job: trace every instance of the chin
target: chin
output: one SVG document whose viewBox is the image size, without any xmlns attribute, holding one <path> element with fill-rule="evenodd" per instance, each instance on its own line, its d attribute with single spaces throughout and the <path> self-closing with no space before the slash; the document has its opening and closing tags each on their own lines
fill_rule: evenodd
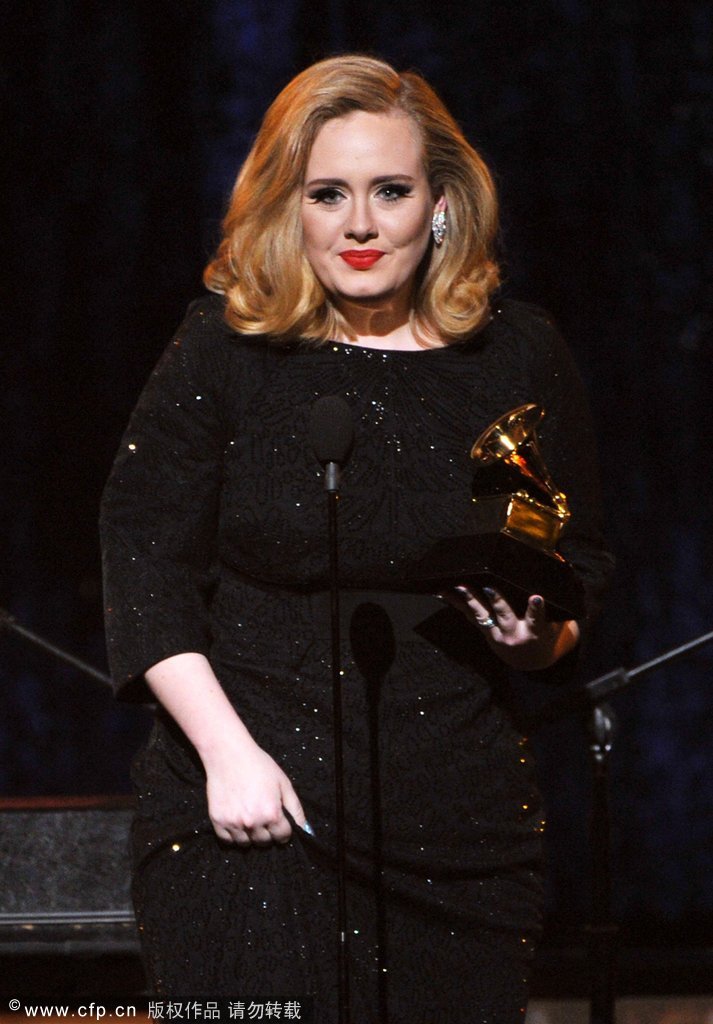
<svg viewBox="0 0 713 1024">
<path fill-rule="evenodd" d="M 372 283 L 364 281 L 361 285 L 352 284 L 348 287 L 334 289 L 333 293 L 337 299 L 342 299 L 353 302 L 366 301 L 376 302 L 381 301 L 387 302 L 394 298 L 402 290 L 399 285 L 391 286 L 377 286 Z"/>
</svg>

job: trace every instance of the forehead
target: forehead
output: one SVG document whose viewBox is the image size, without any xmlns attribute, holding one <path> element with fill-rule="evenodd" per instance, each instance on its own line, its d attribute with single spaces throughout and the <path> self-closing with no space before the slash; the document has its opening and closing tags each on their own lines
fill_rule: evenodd
<svg viewBox="0 0 713 1024">
<path fill-rule="evenodd" d="M 308 176 L 319 165 L 338 166 L 342 168 L 378 167 L 387 173 L 401 173 L 416 174 L 424 165 L 424 150 L 418 127 L 410 116 L 400 111 L 377 113 L 354 111 L 344 116 L 331 119 L 324 124 L 317 133 L 308 158 L 307 170 Z"/>
</svg>

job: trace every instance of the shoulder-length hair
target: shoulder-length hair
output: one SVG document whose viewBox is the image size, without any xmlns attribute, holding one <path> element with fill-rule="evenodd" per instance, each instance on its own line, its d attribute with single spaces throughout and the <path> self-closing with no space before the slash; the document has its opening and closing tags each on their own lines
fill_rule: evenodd
<svg viewBox="0 0 713 1024">
<path fill-rule="evenodd" d="M 326 122 L 358 110 L 375 113 L 404 112 L 416 124 L 423 142 L 425 168 L 434 198 L 444 195 L 447 202 L 448 231 L 441 247 L 430 245 L 421 267 L 412 302 L 411 325 L 417 337 L 427 340 L 435 335 L 447 341 L 461 340 L 476 331 L 488 316 L 488 298 L 500 280 L 493 249 L 497 226 L 497 196 L 490 172 L 430 86 L 416 73 L 400 74 L 383 61 L 366 56 L 354 55 L 326 59 L 307 68 L 284 88 L 267 111 L 252 148 L 237 177 L 223 228 L 223 240 L 203 276 L 208 289 L 226 295 L 226 319 L 231 327 L 240 333 L 265 334 L 284 340 L 300 337 L 320 344 L 337 337 L 355 337 L 315 275 L 304 253 L 301 220 L 301 196 L 308 158 L 317 133 Z"/>
</svg>

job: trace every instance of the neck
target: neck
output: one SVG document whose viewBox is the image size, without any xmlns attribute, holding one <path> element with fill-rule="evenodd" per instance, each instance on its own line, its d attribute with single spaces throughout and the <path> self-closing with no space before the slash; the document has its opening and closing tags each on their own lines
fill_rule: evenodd
<svg viewBox="0 0 713 1024">
<path fill-rule="evenodd" d="M 398 350 L 414 350 L 442 345 L 442 341 L 436 338 L 431 341 L 420 340 L 414 335 L 410 322 L 408 304 L 395 304 L 381 305 L 377 307 L 364 305 L 343 299 L 338 307 L 356 338 L 356 343 L 368 347 Z M 355 339 L 345 336 L 339 340 L 351 342 Z"/>
</svg>

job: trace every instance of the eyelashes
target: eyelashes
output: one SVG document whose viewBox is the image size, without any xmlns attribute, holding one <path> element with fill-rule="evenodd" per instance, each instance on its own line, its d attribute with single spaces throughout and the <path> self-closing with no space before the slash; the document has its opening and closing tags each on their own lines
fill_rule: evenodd
<svg viewBox="0 0 713 1024">
<path fill-rule="evenodd" d="M 375 197 L 387 203 L 395 203 L 400 199 L 412 194 L 414 188 L 407 184 L 396 182 L 381 184 L 375 192 Z M 308 197 L 312 202 L 329 206 L 337 205 L 347 197 L 345 192 L 335 186 L 324 186 L 308 192 Z"/>
<path fill-rule="evenodd" d="M 309 197 L 313 202 L 322 203 L 326 205 L 336 205 L 341 199 L 345 198 L 344 193 L 333 187 L 323 187 L 307 193 Z"/>
<path fill-rule="evenodd" d="M 401 183 L 388 183 L 381 186 L 376 194 L 388 202 L 394 202 L 399 199 L 412 194 L 413 190 L 411 186 Z"/>
</svg>

